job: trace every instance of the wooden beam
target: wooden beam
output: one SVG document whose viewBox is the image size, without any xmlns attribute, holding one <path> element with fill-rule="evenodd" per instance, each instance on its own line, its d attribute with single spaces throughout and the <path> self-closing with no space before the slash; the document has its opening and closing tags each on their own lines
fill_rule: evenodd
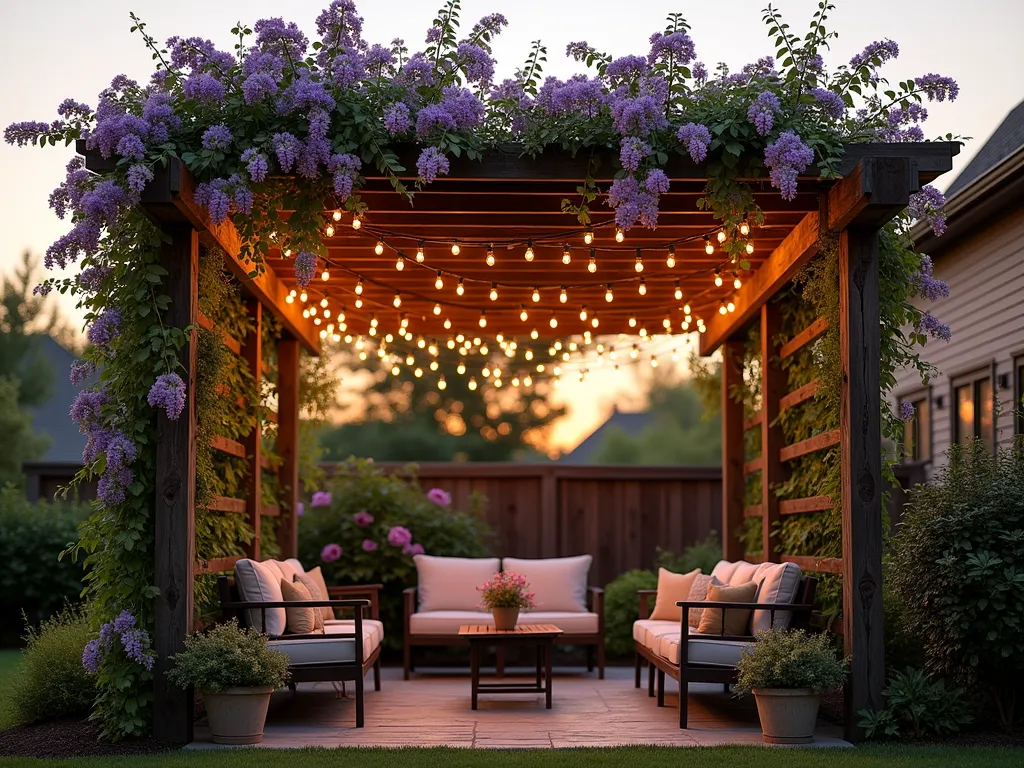
<svg viewBox="0 0 1024 768">
<path fill-rule="evenodd" d="M 186 408 L 177 420 L 169 420 L 161 409 L 157 409 L 157 432 L 155 450 L 155 505 L 154 584 L 160 592 L 155 601 L 154 649 L 157 655 L 154 671 L 154 738 L 183 745 L 193 738 L 193 692 L 170 684 L 165 674 L 169 666 L 168 658 L 184 648 L 184 639 L 191 629 L 194 610 L 193 573 L 195 550 L 196 405 L 195 400 L 197 343 L 194 331 L 189 334 L 179 354 L 180 374 L 186 383 Z M 167 272 L 162 290 L 171 299 L 162 319 L 167 326 L 183 329 L 197 324 L 199 244 L 198 234 L 189 224 L 179 224 L 163 230 L 170 240 L 160 245 L 160 264 Z"/>
<path fill-rule="evenodd" d="M 820 385 L 820 380 L 815 379 L 781 398 L 779 402 L 779 407 L 780 411 L 789 409 L 813 397 L 817 392 Z"/>
<path fill-rule="evenodd" d="M 721 367 L 722 427 L 722 481 L 723 485 L 722 510 L 722 527 L 723 557 L 730 561 L 741 559 L 743 548 L 739 535 L 743 522 L 745 483 L 744 452 L 744 405 L 742 400 L 734 397 L 737 390 L 743 387 L 743 361 L 744 345 L 742 341 L 727 341 L 723 348 L 723 359 Z"/>
<path fill-rule="evenodd" d="M 275 504 L 265 504 L 261 506 L 260 514 L 264 517 L 281 517 L 281 509 L 279 505 Z"/>
<path fill-rule="evenodd" d="M 917 164 L 914 160 L 904 157 L 869 157 L 862 160 L 839 182 L 828 192 L 828 206 L 827 227 L 830 231 L 843 229 L 855 221 L 861 226 L 877 229 L 907 206 L 910 195 L 919 189 Z"/>
<path fill-rule="evenodd" d="M 743 518 L 747 519 L 758 518 L 763 518 L 763 506 L 759 503 L 754 505 L 748 505 L 743 508 Z"/>
<path fill-rule="evenodd" d="M 835 445 L 840 442 L 840 430 L 836 429 L 828 432 L 821 433 L 812 437 L 784 447 L 778 452 L 781 461 L 790 461 L 794 459 Z"/>
<path fill-rule="evenodd" d="M 744 475 L 749 475 L 762 470 L 764 465 L 763 456 L 758 456 L 758 457 L 744 463 L 743 468 Z"/>
<path fill-rule="evenodd" d="M 855 228 L 842 231 L 839 244 L 840 353 L 842 372 L 840 398 L 842 545 L 843 557 L 843 618 L 845 651 L 852 657 L 849 683 L 846 687 L 846 740 L 859 741 L 863 736 L 855 714 L 863 709 L 876 710 L 885 707 L 882 692 L 885 682 L 885 647 L 882 599 L 882 531 L 881 402 L 878 235 L 874 228 Z"/>
<path fill-rule="evenodd" d="M 843 560 L 838 558 L 823 558 L 811 556 L 782 555 L 780 559 L 783 562 L 789 562 L 798 565 L 802 571 L 814 573 L 827 573 L 838 574 L 843 573 Z"/>
<path fill-rule="evenodd" d="M 236 563 L 244 557 L 240 556 L 229 556 L 204 560 L 200 560 L 196 562 L 194 570 L 195 575 L 204 574 L 219 573 L 231 571 Z"/>
<path fill-rule="evenodd" d="M 726 315 L 715 313 L 707 324 L 707 331 L 700 335 L 700 354 L 704 356 L 712 354 L 727 338 L 735 336 L 756 316 L 761 306 L 793 277 L 818 251 L 820 216 L 816 210 L 807 214 L 757 270 L 753 272 L 733 298 L 737 310 Z"/>
<path fill-rule="evenodd" d="M 206 506 L 207 510 L 239 514 L 246 514 L 246 499 L 234 498 L 220 496 L 214 496 Z"/>
<path fill-rule="evenodd" d="M 778 418 L 780 410 L 779 402 L 787 391 L 786 373 L 781 367 L 779 355 L 779 336 L 782 322 L 781 309 L 777 303 L 769 301 L 761 306 L 760 340 L 761 344 L 761 410 L 763 422 L 761 432 L 761 455 L 764 462 L 761 475 L 762 537 L 762 550 L 766 561 L 772 561 L 778 548 L 779 504 L 776 488 L 787 480 L 788 472 L 779 456 L 785 440 L 783 430 Z"/>
<path fill-rule="evenodd" d="M 211 447 L 220 451 L 239 458 L 245 458 L 246 454 L 244 445 L 236 441 L 220 436 L 215 436 L 210 443 Z"/>
<path fill-rule="evenodd" d="M 253 530 L 253 537 L 247 549 L 250 559 L 260 560 L 261 538 L 261 488 L 262 466 L 261 456 L 262 430 L 260 420 L 255 418 L 250 431 L 244 442 L 246 455 L 248 459 L 247 475 L 244 484 L 245 513 Z M 247 302 L 247 310 L 252 322 L 242 349 L 242 356 L 250 373 L 257 392 L 261 391 L 263 350 L 262 344 L 263 334 L 263 304 L 257 301 Z"/>
<path fill-rule="evenodd" d="M 760 411 L 751 417 L 744 421 L 743 425 L 744 431 L 751 429 L 762 424 L 762 415 Z"/>
<path fill-rule="evenodd" d="M 799 514 L 827 510 L 832 508 L 832 500 L 830 496 L 826 495 L 821 495 L 817 496 L 781 501 L 779 511 L 781 515 Z"/>
<path fill-rule="evenodd" d="M 827 328 L 827 320 L 824 318 L 818 318 L 802 331 L 797 334 L 789 341 L 784 344 L 780 350 L 780 357 L 785 358 L 789 356 L 809 342 L 821 335 Z"/>
<path fill-rule="evenodd" d="M 283 557 L 297 557 L 299 485 L 299 391 L 300 349 L 297 340 L 279 339 L 277 343 L 277 391 L 278 399 L 276 452 L 280 459 L 278 470 L 279 501 L 284 508 L 284 513 L 278 523 L 277 534 L 279 546 Z"/>
</svg>

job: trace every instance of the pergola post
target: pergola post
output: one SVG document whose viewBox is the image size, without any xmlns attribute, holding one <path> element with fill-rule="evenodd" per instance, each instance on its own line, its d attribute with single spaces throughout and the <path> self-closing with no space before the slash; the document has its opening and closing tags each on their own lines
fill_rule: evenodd
<svg viewBox="0 0 1024 768">
<path fill-rule="evenodd" d="M 761 366 L 761 460 L 762 558 L 769 563 L 777 552 L 778 526 L 780 511 L 779 500 L 773 488 L 785 479 L 785 467 L 779 455 L 785 443 L 782 427 L 777 422 L 780 410 L 780 400 L 787 394 L 788 388 L 784 373 L 780 365 L 778 336 L 781 326 L 781 311 L 778 304 L 768 301 L 761 308 L 760 318 Z"/>
<path fill-rule="evenodd" d="M 253 538 L 248 547 L 247 555 L 256 561 L 260 558 L 261 540 L 261 524 L 262 420 L 260 413 L 261 405 L 258 401 L 251 431 L 244 442 L 248 464 L 248 471 L 244 489 L 245 507 L 246 514 L 253 531 Z M 258 301 L 248 302 L 247 309 L 253 324 L 252 329 L 247 333 L 242 349 L 242 356 L 252 376 L 258 400 L 262 398 L 262 303 Z"/>
<path fill-rule="evenodd" d="M 721 385 L 722 419 L 722 540 L 723 558 L 730 561 L 743 560 L 744 548 L 738 535 L 743 523 L 745 485 L 744 462 L 744 402 L 731 397 L 731 392 L 743 385 L 743 341 L 729 340 L 722 346 Z"/>
<path fill-rule="evenodd" d="M 171 239 L 160 246 L 160 264 L 167 272 L 164 289 L 171 300 L 163 319 L 169 327 L 193 328 L 179 356 L 187 394 L 185 409 L 177 420 L 171 420 L 158 408 L 156 441 L 154 583 L 160 591 L 155 607 L 154 648 L 158 656 L 154 670 L 154 738 L 182 744 L 190 742 L 193 736 L 193 693 L 170 684 L 165 675 L 168 665 L 168 657 L 183 649 L 183 641 L 191 628 L 193 617 L 193 570 L 195 558 L 195 539 L 196 403 L 195 399 L 197 346 L 195 326 L 198 320 L 198 279 L 199 245 L 198 233 L 188 224 L 164 225 L 164 231 Z"/>
<path fill-rule="evenodd" d="M 278 402 L 277 450 L 280 461 L 278 472 L 281 513 L 278 523 L 277 537 L 282 557 L 297 557 L 298 522 L 297 509 L 299 497 L 299 341 L 283 338 L 277 342 L 278 380 L 277 384 Z"/>
<path fill-rule="evenodd" d="M 882 489 L 881 466 L 879 288 L 878 236 L 875 228 L 851 227 L 840 232 L 839 253 L 840 340 L 842 375 L 840 403 L 843 582 L 843 621 L 845 650 L 852 658 L 849 682 L 846 687 L 845 738 L 858 742 L 862 736 L 854 714 L 863 709 L 880 710 L 884 705 L 882 693 L 885 680 L 882 587 Z"/>
</svg>

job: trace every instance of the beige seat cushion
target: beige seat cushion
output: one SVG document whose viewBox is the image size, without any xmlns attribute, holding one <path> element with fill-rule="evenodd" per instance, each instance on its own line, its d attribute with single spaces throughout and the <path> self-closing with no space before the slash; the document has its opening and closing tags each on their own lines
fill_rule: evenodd
<svg viewBox="0 0 1024 768">
<path fill-rule="evenodd" d="M 479 611 L 431 611 L 414 613 L 410 618 L 410 635 L 444 635 L 457 636 L 461 625 L 480 625 L 493 626 L 493 617 L 491 613 Z M 596 613 L 562 612 L 536 612 L 520 613 L 519 624 L 555 624 L 566 634 L 593 634 L 599 630 L 599 619 Z"/>
<path fill-rule="evenodd" d="M 587 585 L 588 575 L 593 559 L 591 555 L 582 555 L 573 557 L 540 559 L 503 558 L 502 569 L 506 571 L 513 571 L 524 577 L 529 584 L 529 590 L 534 593 L 536 606 L 535 611 L 546 612 L 587 612 Z"/>
<path fill-rule="evenodd" d="M 279 602 L 283 600 L 281 588 L 282 577 L 279 570 L 275 567 L 249 559 L 242 559 L 236 562 L 234 569 L 235 580 L 241 600 L 245 602 Z M 286 626 L 286 614 L 283 608 L 265 609 L 265 632 L 272 636 L 279 636 L 284 634 Z M 248 625 L 262 631 L 263 627 L 260 609 L 248 609 L 245 613 L 245 620 Z"/>
<path fill-rule="evenodd" d="M 687 650 L 689 663 L 707 664 L 732 667 L 738 663 L 744 649 L 750 647 L 752 643 L 740 641 L 722 641 L 707 639 L 700 639 L 698 634 L 691 632 Z M 660 655 L 674 664 L 679 664 L 679 643 L 681 634 L 676 633 L 663 635 L 660 639 L 658 650 Z"/>
<path fill-rule="evenodd" d="M 674 573 L 664 568 L 659 568 L 656 601 L 655 607 L 650 616 L 650 619 L 681 622 L 681 609 L 676 603 L 688 599 L 695 579 L 701 573 L 699 568 L 685 574 Z"/>
<path fill-rule="evenodd" d="M 791 603 L 796 599 L 802 575 L 799 567 L 793 563 L 763 563 L 756 569 L 753 580 L 759 584 L 756 603 Z M 767 610 L 755 610 L 751 619 L 751 633 L 755 635 L 760 632 L 770 630 L 773 626 L 771 612 Z M 785 611 L 774 614 L 774 627 L 784 628 L 789 626 L 792 618 L 792 612 Z"/>
<path fill-rule="evenodd" d="M 633 627 L 633 637 L 635 641 L 655 652 L 658 652 L 658 645 L 661 636 L 673 633 L 679 634 L 680 629 L 680 621 L 667 621 L 648 619 L 635 621 Z"/>
<path fill-rule="evenodd" d="M 293 569 L 295 573 L 300 574 L 305 573 L 305 569 L 301 562 L 296 558 L 289 558 L 281 562 L 283 562 L 288 565 Z"/>
<path fill-rule="evenodd" d="M 744 635 L 749 634 L 750 619 L 752 611 L 748 609 L 734 609 L 730 610 L 709 607 L 704 609 L 698 629 L 698 633 L 705 634 Z M 713 583 L 708 587 L 707 602 L 724 602 L 747 603 L 754 602 L 758 585 L 752 581 L 736 586 L 719 586 Z"/>
<path fill-rule="evenodd" d="M 711 575 L 699 574 L 694 581 L 689 595 L 687 599 L 690 601 L 707 601 L 707 590 L 715 578 Z M 688 617 L 688 626 L 694 629 L 698 627 L 703 613 L 703 608 L 691 608 Z"/>
<path fill-rule="evenodd" d="M 319 565 L 318 566 L 307 572 L 296 573 L 296 577 L 309 591 L 314 600 L 322 601 L 329 599 L 328 590 Z M 325 623 L 335 619 L 333 609 L 327 606 L 322 606 L 316 609 L 320 612 L 322 618 Z"/>
<path fill-rule="evenodd" d="M 372 619 L 363 619 L 362 623 L 365 635 L 367 628 L 373 631 L 373 635 L 378 645 L 383 644 L 384 634 L 383 625 L 381 621 Z M 354 619 L 349 619 L 343 620 L 333 619 L 325 622 L 325 629 L 332 626 L 344 628 L 350 632 L 354 630 Z"/>
<path fill-rule="evenodd" d="M 324 631 L 324 624 L 319 612 L 315 607 L 289 607 L 285 609 L 286 615 L 286 631 L 290 634 L 307 634 Z M 308 589 L 299 581 L 290 582 L 282 578 L 281 585 L 283 600 L 288 601 L 312 601 L 313 597 Z"/>
<path fill-rule="evenodd" d="M 326 639 L 322 636 L 304 638 L 296 637 L 270 641 L 269 646 L 274 649 L 283 651 L 289 656 L 290 664 L 295 665 L 332 663 L 353 663 L 355 656 L 355 639 L 342 637 Z M 376 630 L 368 625 L 363 626 L 363 662 L 367 661 L 379 644 L 376 638 Z M 327 636 L 336 634 L 351 633 L 353 628 L 339 625 L 325 627 Z"/>
<path fill-rule="evenodd" d="M 481 603 L 481 595 L 477 589 L 499 571 L 501 561 L 497 558 L 462 558 L 416 555 L 414 559 L 418 576 L 418 611 L 479 611 Z"/>
<path fill-rule="evenodd" d="M 273 563 L 282 574 L 282 578 L 290 583 L 294 583 L 296 574 L 300 572 L 293 564 L 291 560 L 279 561 L 281 560 L 269 560 L 264 562 L 268 563 Z"/>
</svg>

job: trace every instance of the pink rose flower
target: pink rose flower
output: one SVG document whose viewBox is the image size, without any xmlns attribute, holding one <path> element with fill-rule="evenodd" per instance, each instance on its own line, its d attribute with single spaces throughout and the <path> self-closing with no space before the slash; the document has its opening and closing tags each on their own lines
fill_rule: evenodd
<svg viewBox="0 0 1024 768">
<path fill-rule="evenodd" d="M 362 543 L 362 548 L 364 552 L 372 552 L 378 550 L 378 545 L 373 541 L 369 539 L 365 539 Z"/>
<path fill-rule="evenodd" d="M 418 543 L 413 544 L 406 544 L 403 548 L 403 554 L 412 555 L 425 554 L 425 551 L 422 545 Z"/>
<path fill-rule="evenodd" d="M 302 517 L 304 514 L 305 504 L 299 501 L 296 506 L 296 517 Z"/>
<path fill-rule="evenodd" d="M 331 504 L 332 498 L 331 493 L 326 491 L 318 491 L 313 494 L 311 504 L 314 507 L 327 506 Z"/>
<path fill-rule="evenodd" d="M 403 547 L 409 545 L 412 541 L 412 535 L 410 531 L 404 527 L 400 526 L 394 526 L 389 531 L 387 537 L 388 543 L 396 547 Z"/>
<path fill-rule="evenodd" d="M 451 497 L 449 493 L 439 488 L 434 488 L 427 492 L 427 498 L 434 503 L 441 506 L 448 506 L 451 502 Z"/>
<path fill-rule="evenodd" d="M 357 526 L 364 527 L 371 525 L 374 521 L 373 515 L 365 511 L 362 511 L 355 514 L 353 517 L 354 522 Z"/>
<path fill-rule="evenodd" d="M 331 543 L 324 546 L 321 551 L 321 559 L 325 562 L 334 562 L 340 559 L 342 553 L 342 549 L 340 545 L 336 543 Z"/>
</svg>

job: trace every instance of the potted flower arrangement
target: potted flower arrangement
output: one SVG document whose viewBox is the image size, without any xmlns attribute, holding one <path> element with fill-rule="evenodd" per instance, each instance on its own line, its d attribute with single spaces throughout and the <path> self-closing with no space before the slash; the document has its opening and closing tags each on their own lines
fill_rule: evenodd
<svg viewBox="0 0 1024 768">
<path fill-rule="evenodd" d="M 492 612 L 496 630 L 513 630 L 517 624 L 520 610 L 535 607 L 534 594 L 528 591 L 529 585 L 524 577 L 512 571 L 502 571 L 477 588 L 481 592 L 483 608 Z"/>
<path fill-rule="evenodd" d="M 271 693 L 287 681 L 288 655 L 268 647 L 267 638 L 253 628 L 241 629 L 233 620 L 203 632 L 192 633 L 185 641 L 185 650 L 172 657 L 173 667 L 166 673 L 172 682 L 182 688 L 193 686 L 202 693 L 214 742 L 224 744 L 255 744 L 261 742 Z"/>
<path fill-rule="evenodd" d="M 847 662 L 838 658 L 828 636 L 821 634 L 810 635 L 801 630 L 775 629 L 759 634 L 757 641 L 744 652 L 738 664 L 737 694 L 752 693 L 756 698 L 764 742 L 786 744 L 812 742 L 821 693 L 839 688 L 846 680 Z"/>
</svg>

